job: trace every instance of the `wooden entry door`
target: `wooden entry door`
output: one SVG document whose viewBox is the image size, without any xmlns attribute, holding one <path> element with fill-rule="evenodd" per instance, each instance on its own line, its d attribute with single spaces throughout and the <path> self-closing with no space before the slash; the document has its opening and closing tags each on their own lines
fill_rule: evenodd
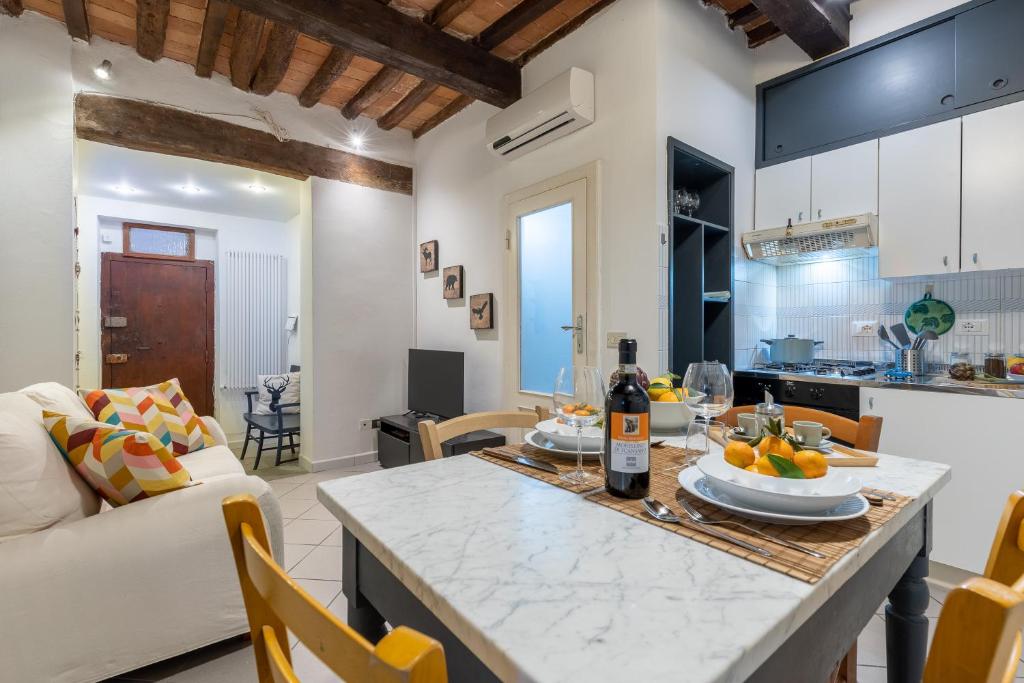
<svg viewBox="0 0 1024 683">
<path fill-rule="evenodd" d="M 104 387 L 119 388 L 145 386 L 177 377 L 198 415 L 212 415 L 214 407 L 214 265 L 212 261 L 181 261 L 132 257 L 105 252 L 102 256 L 101 292 L 103 383 Z"/>
</svg>

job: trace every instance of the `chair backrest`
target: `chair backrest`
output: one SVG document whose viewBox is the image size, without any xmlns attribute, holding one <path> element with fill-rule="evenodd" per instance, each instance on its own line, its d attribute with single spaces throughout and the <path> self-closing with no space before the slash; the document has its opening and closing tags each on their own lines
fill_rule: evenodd
<svg viewBox="0 0 1024 683">
<path fill-rule="evenodd" d="M 1010 496 L 999 524 L 983 578 L 972 578 L 949 593 L 941 611 L 925 671 L 924 683 L 1000 683 L 1014 680 L 1021 655 L 1021 630 L 1024 626 L 1024 497 L 1024 491 L 1017 491 Z"/>
<path fill-rule="evenodd" d="M 833 432 L 832 437 L 861 450 L 874 452 L 878 450 L 881 433 L 883 418 L 876 416 L 863 416 L 857 421 L 816 409 L 794 406 L 784 406 L 784 417 L 786 425 L 790 425 L 795 421 L 803 420 L 819 422 Z M 741 413 L 754 413 L 755 405 L 736 406 L 719 419 L 731 427 L 738 426 L 737 416 Z"/>
<path fill-rule="evenodd" d="M 374 646 L 327 610 L 291 579 L 271 557 L 261 513 L 255 498 L 247 494 L 225 498 L 222 507 L 233 552 L 249 623 L 260 683 L 298 683 L 291 665 L 287 631 L 291 632 L 332 671 L 349 683 L 447 683 L 445 653 L 438 642 L 414 630 L 398 626 Z"/>
<path fill-rule="evenodd" d="M 498 428 L 532 428 L 540 421 L 547 418 L 542 416 L 542 408 L 538 407 L 533 411 L 496 411 L 472 413 L 439 423 L 429 420 L 420 422 L 418 426 L 425 460 L 440 459 L 443 455 L 441 444 L 445 441 L 473 431 Z"/>
</svg>

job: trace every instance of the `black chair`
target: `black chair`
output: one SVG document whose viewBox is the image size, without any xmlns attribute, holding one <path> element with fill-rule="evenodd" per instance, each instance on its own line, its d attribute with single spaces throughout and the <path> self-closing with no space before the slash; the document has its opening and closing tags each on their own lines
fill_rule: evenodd
<svg viewBox="0 0 1024 683">
<path fill-rule="evenodd" d="M 250 439 L 257 442 L 257 452 L 253 470 L 258 469 L 261 455 L 265 450 L 276 450 L 275 466 L 285 463 L 297 461 L 296 447 L 302 444 L 295 442 L 295 436 L 300 433 L 300 413 L 284 413 L 282 409 L 298 407 L 300 403 L 279 403 L 272 414 L 253 414 L 253 397 L 258 395 L 258 390 L 254 389 L 245 391 L 248 407 L 248 411 L 242 415 L 246 425 L 246 432 L 241 459 L 244 459 Z M 281 461 L 284 440 L 287 436 L 290 453 L 296 457 Z M 277 445 L 264 447 L 264 440 L 268 436 L 272 439 L 277 437 Z"/>
</svg>

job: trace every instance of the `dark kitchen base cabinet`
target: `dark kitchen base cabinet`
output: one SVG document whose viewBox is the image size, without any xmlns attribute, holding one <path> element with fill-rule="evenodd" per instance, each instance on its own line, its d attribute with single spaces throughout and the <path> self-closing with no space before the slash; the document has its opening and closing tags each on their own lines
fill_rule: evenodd
<svg viewBox="0 0 1024 683">
<path fill-rule="evenodd" d="M 378 459 L 382 467 L 387 468 L 395 467 L 423 461 L 424 457 L 417 424 L 427 418 L 406 414 L 388 416 L 380 418 L 380 427 L 378 433 Z M 442 444 L 444 456 L 449 457 L 488 447 L 506 445 L 505 437 L 494 432 L 480 430 L 447 441 Z"/>
</svg>

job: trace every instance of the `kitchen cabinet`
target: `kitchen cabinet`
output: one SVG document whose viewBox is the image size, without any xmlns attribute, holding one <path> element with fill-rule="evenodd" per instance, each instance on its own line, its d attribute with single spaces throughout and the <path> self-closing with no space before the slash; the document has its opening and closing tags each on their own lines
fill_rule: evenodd
<svg viewBox="0 0 1024 683">
<path fill-rule="evenodd" d="M 754 229 L 776 228 L 786 226 L 790 221 L 794 224 L 810 221 L 811 205 L 811 158 L 807 157 L 800 159 L 756 170 Z"/>
<path fill-rule="evenodd" d="M 883 418 L 880 453 L 944 463 L 952 467 L 952 481 L 938 494 L 933 507 L 933 535 L 932 560 L 979 574 L 983 572 L 989 549 L 1007 497 L 1024 482 L 1024 461 L 1008 434 L 1024 417 L 1024 400 L 1019 399 L 958 395 L 889 388 L 861 388 L 861 415 L 877 415 Z"/>
<path fill-rule="evenodd" d="M 954 119 L 929 126 L 882 138 L 879 149 L 878 194 L 879 234 L 878 257 L 879 276 L 884 278 L 960 272 L 960 189 L 961 167 L 961 120 Z"/>
<path fill-rule="evenodd" d="M 957 106 L 962 107 L 1024 90 L 1024 43 L 1021 39 L 1021 28 L 1024 24 L 1024 3 L 1019 0 L 996 0 L 959 14 L 955 18 Z"/>
<path fill-rule="evenodd" d="M 1020 235 L 1021 189 L 1024 185 L 1024 101 L 979 112 L 963 117 L 961 269 L 966 271 L 1024 268 L 1024 252 L 1021 248 Z"/>
<path fill-rule="evenodd" d="M 825 220 L 867 213 L 878 213 L 878 139 L 811 156 L 811 221 Z"/>
</svg>

